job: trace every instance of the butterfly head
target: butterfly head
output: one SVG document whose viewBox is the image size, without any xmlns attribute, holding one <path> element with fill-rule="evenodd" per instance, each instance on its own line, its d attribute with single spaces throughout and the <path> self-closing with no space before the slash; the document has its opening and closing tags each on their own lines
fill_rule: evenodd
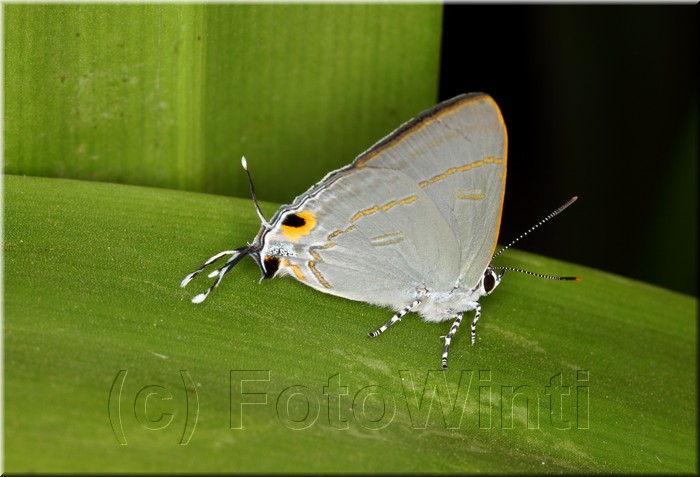
<svg viewBox="0 0 700 477">
<path fill-rule="evenodd" d="M 482 297 L 491 294 L 500 283 L 505 273 L 505 270 L 503 270 L 498 273 L 497 270 L 490 266 L 485 270 L 479 285 Z"/>
</svg>

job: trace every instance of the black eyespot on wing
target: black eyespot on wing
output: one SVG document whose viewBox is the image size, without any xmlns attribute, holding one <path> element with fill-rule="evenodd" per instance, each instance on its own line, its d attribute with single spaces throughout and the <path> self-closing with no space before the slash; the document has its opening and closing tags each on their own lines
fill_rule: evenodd
<svg viewBox="0 0 700 477">
<path fill-rule="evenodd" d="M 296 214 L 287 214 L 282 221 L 282 225 L 295 228 L 303 227 L 306 223 L 306 219 Z"/>
<path fill-rule="evenodd" d="M 279 269 L 280 262 L 279 258 L 271 256 L 266 256 L 264 259 L 264 278 L 267 279 L 272 278 Z"/>
<path fill-rule="evenodd" d="M 484 274 L 483 281 L 483 286 L 485 293 L 489 293 L 495 288 L 496 284 L 496 277 L 493 271 L 489 270 Z"/>
</svg>

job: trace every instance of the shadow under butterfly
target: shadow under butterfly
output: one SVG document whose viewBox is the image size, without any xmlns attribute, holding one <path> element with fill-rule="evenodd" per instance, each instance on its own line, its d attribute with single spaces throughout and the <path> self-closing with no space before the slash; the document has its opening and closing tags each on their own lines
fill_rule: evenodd
<svg viewBox="0 0 700 477">
<path fill-rule="evenodd" d="M 360 155 L 349 165 L 330 173 L 290 204 L 282 206 L 267 222 L 259 208 L 245 158 L 241 159 L 262 226 L 251 244 L 214 255 L 181 282 L 182 288 L 207 267 L 225 256 L 230 256 L 223 266 L 208 275 L 216 281 L 206 290 L 191 300 L 200 304 L 246 254 L 255 259 L 264 279 L 287 275 L 322 292 L 390 308 L 396 312 L 389 321 L 368 336 L 375 338 L 411 311 L 418 313 L 428 322 L 454 321 L 444 341 L 441 363 L 445 370 L 451 341 L 460 326 L 464 312 L 475 311 L 471 326 L 471 345 L 475 344 L 477 323 L 481 315 L 480 298 L 492 293 L 508 270 L 554 280 L 579 280 L 575 277 L 549 276 L 509 267 L 492 266 L 492 260 L 533 230 L 560 213 L 578 198 L 572 198 L 495 254 L 504 198 L 507 163 L 507 133 L 500 109 L 491 97 L 480 92 L 458 96 L 437 105 L 404 124 Z"/>
</svg>

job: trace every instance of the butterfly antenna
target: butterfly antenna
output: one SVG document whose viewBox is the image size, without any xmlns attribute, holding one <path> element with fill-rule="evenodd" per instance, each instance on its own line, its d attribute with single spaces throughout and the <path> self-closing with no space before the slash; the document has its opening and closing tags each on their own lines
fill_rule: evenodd
<svg viewBox="0 0 700 477">
<path fill-rule="evenodd" d="M 492 260 L 500 255 L 530 233 L 551 219 L 559 214 L 576 201 L 578 197 L 574 196 L 554 211 L 541 220 L 536 224 L 523 233 L 503 248 L 493 255 Z M 533 275 L 538 275 L 533 273 L 529 273 Z"/>
<path fill-rule="evenodd" d="M 574 281 L 580 281 L 580 277 L 566 276 L 558 276 L 546 275 L 529 271 L 516 268 L 512 267 L 501 267 L 491 266 L 490 268 L 494 270 L 504 271 L 513 271 L 536 277 L 541 278 L 553 280 Z"/>
<path fill-rule="evenodd" d="M 520 240 L 543 224 L 559 214 L 576 201 L 578 197 L 574 196 L 554 211 L 552 212 L 500 250 L 492 257 L 492 260 L 511 247 Z M 580 277 L 564 276 L 565 277 L 559 276 L 546 275 L 512 267 L 501 267 L 491 266 L 492 269 L 501 271 L 504 273 L 507 271 L 513 271 L 536 277 L 553 280 L 574 281 L 579 281 Z"/>
<path fill-rule="evenodd" d="M 270 227 L 269 222 L 265 218 L 259 206 L 255 193 L 252 178 L 247 166 L 247 162 L 245 156 L 242 156 L 241 162 L 242 166 L 246 173 L 249 183 L 251 195 L 253 200 L 256 211 L 263 225 Z"/>
</svg>

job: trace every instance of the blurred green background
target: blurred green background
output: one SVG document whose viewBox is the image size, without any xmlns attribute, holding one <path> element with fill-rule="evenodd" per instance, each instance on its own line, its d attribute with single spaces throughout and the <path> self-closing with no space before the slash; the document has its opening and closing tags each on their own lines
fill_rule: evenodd
<svg viewBox="0 0 700 477">
<path fill-rule="evenodd" d="M 395 6 L 373 5 L 319 5 L 304 7 L 288 5 L 85 4 L 63 5 L 5 5 L 5 173 L 107 181 L 248 197 L 248 186 L 240 165 L 241 156 L 246 154 L 262 199 L 286 203 L 320 179 L 328 171 L 340 167 L 400 123 L 435 103 L 438 85 L 441 9 L 438 5 Z"/>
</svg>

